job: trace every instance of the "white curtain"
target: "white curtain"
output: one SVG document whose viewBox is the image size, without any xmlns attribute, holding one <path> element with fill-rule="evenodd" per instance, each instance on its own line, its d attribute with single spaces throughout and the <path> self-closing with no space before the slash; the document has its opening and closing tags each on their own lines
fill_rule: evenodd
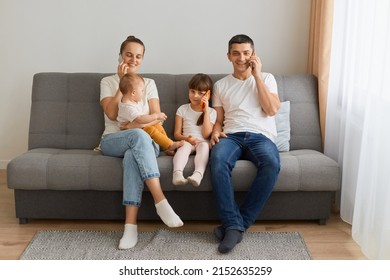
<svg viewBox="0 0 390 280">
<path fill-rule="evenodd" d="M 390 76 L 390 0 L 335 0 L 330 73 L 326 124 L 325 153 L 339 162 L 342 167 L 342 187 L 340 201 L 340 214 L 342 219 L 352 225 L 352 236 L 361 248 L 363 253 L 370 259 L 390 259 Z"/>
</svg>

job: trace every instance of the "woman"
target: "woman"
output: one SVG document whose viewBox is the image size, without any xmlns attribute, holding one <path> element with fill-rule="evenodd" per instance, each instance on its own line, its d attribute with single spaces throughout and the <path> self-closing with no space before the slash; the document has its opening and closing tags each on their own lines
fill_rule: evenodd
<svg viewBox="0 0 390 280">
<path fill-rule="evenodd" d="M 141 129 L 135 128 L 134 124 L 122 124 L 121 130 L 117 121 L 118 105 L 122 95 L 119 89 L 119 81 L 121 77 L 127 73 L 136 72 L 140 67 L 143 60 L 145 49 L 143 42 L 134 36 L 130 36 L 121 44 L 119 58 L 120 63 L 118 66 L 116 75 L 103 78 L 101 82 L 101 105 L 105 114 L 105 130 L 102 137 L 100 147 L 104 155 L 118 157 L 123 157 L 123 203 L 126 208 L 126 213 L 124 233 L 119 243 L 119 249 L 128 249 L 134 247 L 137 242 L 137 218 L 138 210 L 141 204 L 142 194 L 145 182 L 154 200 L 157 213 L 165 224 L 170 227 L 179 227 L 183 225 L 182 221 L 173 210 L 166 199 L 162 191 L 159 178 L 160 175 L 156 158 L 159 153 L 159 148 L 152 140 L 148 134 Z M 157 89 L 154 80 L 145 78 L 145 95 L 142 101 L 144 112 L 149 113 L 160 113 L 160 108 Z"/>
</svg>

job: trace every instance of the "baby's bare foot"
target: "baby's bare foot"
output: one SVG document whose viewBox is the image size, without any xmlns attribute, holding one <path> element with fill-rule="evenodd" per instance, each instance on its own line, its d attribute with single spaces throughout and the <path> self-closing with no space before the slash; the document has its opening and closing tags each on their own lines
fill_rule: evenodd
<svg viewBox="0 0 390 280">
<path fill-rule="evenodd" d="M 168 155 L 174 155 L 174 154 L 176 150 L 177 149 L 184 145 L 185 141 L 186 140 L 182 140 L 180 141 L 176 141 L 171 144 L 167 150 L 165 150 L 165 153 Z"/>
<path fill-rule="evenodd" d="M 174 156 L 175 155 L 175 151 L 173 150 L 165 150 L 164 152 L 169 156 Z"/>
</svg>

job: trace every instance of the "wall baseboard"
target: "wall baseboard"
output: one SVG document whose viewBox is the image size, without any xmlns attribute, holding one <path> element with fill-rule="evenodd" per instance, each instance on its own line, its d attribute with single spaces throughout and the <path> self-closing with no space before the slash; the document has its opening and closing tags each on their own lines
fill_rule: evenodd
<svg viewBox="0 0 390 280">
<path fill-rule="evenodd" d="M 11 160 L 0 160 L 0 170 L 2 169 L 6 170 L 4 169 L 7 169 L 7 166 L 10 161 Z"/>
</svg>

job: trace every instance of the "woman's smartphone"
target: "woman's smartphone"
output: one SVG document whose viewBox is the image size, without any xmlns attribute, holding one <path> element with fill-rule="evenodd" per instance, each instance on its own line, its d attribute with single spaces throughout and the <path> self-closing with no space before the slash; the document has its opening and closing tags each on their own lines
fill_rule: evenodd
<svg viewBox="0 0 390 280">
<path fill-rule="evenodd" d="M 119 55 L 118 58 L 118 63 L 122 63 L 123 61 L 123 59 L 121 55 Z"/>
</svg>

